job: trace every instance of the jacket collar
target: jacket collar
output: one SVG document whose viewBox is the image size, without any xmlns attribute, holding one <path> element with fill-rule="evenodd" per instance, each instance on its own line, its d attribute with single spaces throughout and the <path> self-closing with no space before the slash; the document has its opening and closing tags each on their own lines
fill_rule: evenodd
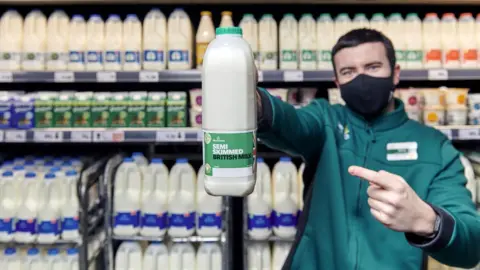
<svg viewBox="0 0 480 270">
<path fill-rule="evenodd" d="M 377 118 L 369 122 L 364 117 L 353 111 L 347 107 L 347 113 L 352 124 L 359 127 L 364 128 L 371 127 L 375 131 L 386 131 L 391 130 L 403 125 L 409 119 L 405 111 L 403 102 L 395 97 L 394 103 L 395 107 L 394 111 L 384 114 Z"/>
</svg>

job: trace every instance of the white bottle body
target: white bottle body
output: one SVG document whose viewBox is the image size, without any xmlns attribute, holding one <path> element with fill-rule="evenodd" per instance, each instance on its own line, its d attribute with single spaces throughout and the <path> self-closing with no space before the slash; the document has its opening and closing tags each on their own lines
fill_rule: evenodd
<svg viewBox="0 0 480 270">
<path fill-rule="evenodd" d="M 95 14 L 90 16 L 89 20 L 87 22 L 86 55 L 86 71 L 99 71 L 104 69 L 104 54 L 105 46 L 104 42 L 105 34 L 105 28 L 104 23 L 100 15 Z"/>
<path fill-rule="evenodd" d="M 174 243 L 171 248 L 169 255 L 170 261 L 169 270 L 196 270 L 195 259 L 195 251 L 191 243 Z"/>
<path fill-rule="evenodd" d="M 62 225 L 62 239 L 67 240 L 73 241 L 79 239 L 79 204 L 77 192 L 77 186 L 79 175 L 75 170 L 70 170 L 65 173 L 65 180 L 63 184 L 63 191 L 65 202 L 61 207 Z"/>
<path fill-rule="evenodd" d="M 60 225 L 61 220 L 60 209 L 62 202 L 62 186 L 64 179 L 59 177 L 53 173 L 47 173 L 44 177 L 39 189 L 39 197 L 38 226 L 38 235 L 37 242 L 46 244 L 54 242 L 59 239 L 61 226 Z"/>
<path fill-rule="evenodd" d="M 336 41 L 335 36 L 335 26 L 333 20 L 328 12 L 327 14 L 322 14 L 317 20 L 317 54 L 318 52 L 317 61 L 317 70 L 332 70 L 333 68 L 331 54 L 331 50 Z"/>
<path fill-rule="evenodd" d="M 220 246 L 216 243 L 202 243 L 199 247 L 197 252 L 196 259 L 196 270 L 222 270 L 222 254 Z"/>
<path fill-rule="evenodd" d="M 2 16 L 0 20 L 0 44 L 3 44 L 0 47 L 0 52 L 2 56 L 0 60 L 0 70 L 13 70 L 11 71 L 19 70 L 21 67 L 22 51 L 24 34 L 23 36 L 23 26 L 24 22 L 22 17 L 16 10 L 10 10 L 5 12 Z"/>
<path fill-rule="evenodd" d="M 85 71 L 85 61 L 86 39 L 87 34 L 86 31 L 86 23 L 84 19 L 81 15 L 74 15 L 70 21 L 69 32 L 69 51 L 68 70 L 75 71 Z"/>
<path fill-rule="evenodd" d="M 243 37 L 247 42 L 250 46 L 253 53 L 255 64 L 258 69 L 259 67 L 259 47 L 258 24 L 252 14 L 244 14 L 244 16 L 240 22 L 238 26 L 242 28 L 243 36 Z"/>
<path fill-rule="evenodd" d="M 197 176 L 197 180 L 196 195 L 197 200 L 196 207 L 197 205 L 196 215 L 197 219 L 196 226 L 197 235 L 205 237 L 217 237 L 221 235 L 222 229 L 222 197 L 209 195 L 206 191 L 204 182 L 205 176 L 205 168 L 203 164 L 198 172 Z"/>
<path fill-rule="evenodd" d="M 442 57 L 443 53 L 442 46 L 443 48 L 442 39 L 442 26 L 438 17 L 436 13 L 428 13 L 423 21 L 423 34 L 424 56 L 425 57 L 424 66 L 425 68 L 429 69 L 442 67 Z"/>
<path fill-rule="evenodd" d="M 115 270 L 143 270 L 143 260 L 142 249 L 139 243 L 130 241 L 124 241 L 119 247 L 116 254 L 115 259 Z"/>
<path fill-rule="evenodd" d="M 125 20 L 123 26 L 124 57 L 124 61 L 123 68 L 124 71 L 139 71 L 142 65 L 141 61 L 142 39 L 142 24 L 136 15 L 130 13 Z"/>
<path fill-rule="evenodd" d="M 280 70 L 293 70 L 298 69 L 298 62 L 299 50 L 298 52 L 299 39 L 298 24 L 295 18 L 292 14 L 286 14 L 280 22 L 279 26 L 280 62 Z"/>
<path fill-rule="evenodd" d="M 147 248 L 144 253 L 143 258 L 143 270 L 152 270 L 163 269 L 167 268 L 168 269 L 169 260 L 167 247 L 164 244 L 160 243 L 151 243 Z"/>
<path fill-rule="evenodd" d="M 8 242 L 12 240 L 14 236 L 15 228 L 15 220 L 18 208 L 21 202 L 19 199 L 19 186 L 17 182 L 23 181 L 20 179 L 15 178 L 11 171 L 4 171 L 2 175 L 0 182 L 0 222 L 1 226 L 0 237 L 0 242 Z"/>
<path fill-rule="evenodd" d="M 165 15 L 161 11 L 156 9 L 152 9 L 146 16 L 143 23 L 143 70 L 165 70 L 167 63 L 166 59 L 167 43 L 167 21 Z"/>
<path fill-rule="evenodd" d="M 105 62 L 104 66 L 106 71 L 118 71 L 122 69 L 123 63 L 123 47 L 124 49 L 123 40 L 123 23 L 118 15 L 110 15 L 107 20 L 105 24 Z"/>
<path fill-rule="evenodd" d="M 300 62 L 299 66 L 301 70 L 315 70 L 317 67 L 317 39 L 316 22 L 313 18 L 311 14 L 304 14 L 299 21 L 298 27 L 299 35 L 299 52 Z"/>
<path fill-rule="evenodd" d="M 187 14 L 181 9 L 177 9 L 169 16 L 168 23 L 168 68 L 171 70 L 186 70 L 191 69 L 192 65 L 192 52 L 193 34 L 191 22 Z"/>
<path fill-rule="evenodd" d="M 24 23 L 24 27 L 23 31 L 24 35 L 23 44 L 23 50 L 22 69 L 29 71 L 43 71 L 45 68 L 46 40 L 47 24 L 47 20 L 43 13 L 38 10 L 32 10 L 26 17 Z"/>
<path fill-rule="evenodd" d="M 277 23 L 273 18 L 271 14 L 264 14 L 259 23 L 259 38 L 261 35 L 261 39 L 259 41 L 260 65 L 259 65 L 261 70 L 278 70 L 278 59 L 277 28 Z"/>
<path fill-rule="evenodd" d="M 69 19 L 67 15 L 62 11 L 56 11 L 49 16 L 47 23 L 47 51 L 46 62 L 47 70 L 66 70 L 68 62 L 68 43 Z"/>
</svg>

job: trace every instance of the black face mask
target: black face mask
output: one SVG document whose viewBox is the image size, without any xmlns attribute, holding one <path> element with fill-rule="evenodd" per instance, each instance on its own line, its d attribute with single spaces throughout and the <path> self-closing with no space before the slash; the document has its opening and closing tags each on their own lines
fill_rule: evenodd
<svg viewBox="0 0 480 270">
<path fill-rule="evenodd" d="M 385 109 L 393 97 L 393 92 L 395 88 L 392 77 L 388 77 L 384 78 L 380 77 L 374 77 L 364 74 L 360 74 L 350 82 L 340 85 L 341 98 L 342 97 L 348 107 L 368 120 L 370 120 L 382 114 Z"/>
</svg>

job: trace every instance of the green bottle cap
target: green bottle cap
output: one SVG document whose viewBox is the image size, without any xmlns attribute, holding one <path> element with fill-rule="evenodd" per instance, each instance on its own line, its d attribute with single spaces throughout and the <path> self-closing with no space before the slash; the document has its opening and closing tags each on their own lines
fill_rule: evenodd
<svg viewBox="0 0 480 270">
<path fill-rule="evenodd" d="M 234 35 L 238 35 L 242 36 L 243 34 L 242 29 L 239 27 L 218 27 L 220 28 L 216 28 L 216 35 L 223 35 L 227 34 Z"/>
</svg>

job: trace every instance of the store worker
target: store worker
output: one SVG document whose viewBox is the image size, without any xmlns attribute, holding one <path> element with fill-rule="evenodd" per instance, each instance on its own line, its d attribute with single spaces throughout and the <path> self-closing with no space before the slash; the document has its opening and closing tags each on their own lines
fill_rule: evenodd
<svg viewBox="0 0 480 270">
<path fill-rule="evenodd" d="M 393 98 L 394 90 L 399 81 L 400 67 L 396 64 L 394 48 L 390 40 L 378 31 L 366 29 L 358 29 L 349 32 L 340 38 L 332 50 L 335 81 L 347 106 L 329 105 L 325 99 L 317 99 L 304 108 L 298 109 L 272 96 L 263 88 L 258 89 L 259 122 L 258 137 L 269 146 L 303 158 L 307 165 L 315 169 L 305 202 L 304 214 L 300 220 L 297 236 L 283 269 L 318 270 L 420 270 L 426 255 L 430 256 L 444 264 L 464 268 L 474 268 L 480 260 L 480 219 L 466 185 L 466 180 L 458 152 L 441 132 L 409 119 L 400 100 Z"/>
</svg>

